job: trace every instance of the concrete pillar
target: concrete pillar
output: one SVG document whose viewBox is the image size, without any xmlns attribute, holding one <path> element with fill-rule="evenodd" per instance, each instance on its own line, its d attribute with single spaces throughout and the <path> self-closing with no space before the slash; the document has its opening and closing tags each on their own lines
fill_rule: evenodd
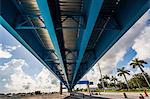
<svg viewBox="0 0 150 99">
<path fill-rule="evenodd" d="M 60 81 L 60 94 L 62 94 L 62 83 Z"/>
<path fill-rule="evenodd" d="M 98 61 L 99 72 L 100 70 L 100 75 L 101 77 L 100 78 L 102 79 L 102 83 L 103 91 L 105 92 L 104 80 L 102 74 L 99 62 Z"/>
<path fill-rule="evenodd" d="M 90 96 L 91 94 L 90 87 L 88 83 L 87 86 L 87 90 L 89 93 Z"/>
<path fill-rule="evenodd" d="M 69 94 L 71 91 L 72 93 L 72 89 L 68 89 Z"/>
</svg>

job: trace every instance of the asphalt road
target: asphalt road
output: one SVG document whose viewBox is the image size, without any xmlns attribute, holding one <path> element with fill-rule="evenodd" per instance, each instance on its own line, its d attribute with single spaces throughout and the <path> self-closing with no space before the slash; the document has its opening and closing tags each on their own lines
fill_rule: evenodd
<svg viewBox="0 0 150 99">
<path fill-rule="evenodd" d="M 30 96 L 32 95 L 20 96 L 0 96 L 0 99 L 66 99 L 64 98 L 70 95 L 67 93 L 65 93 L 61 95 L 58 93 L 56 93 L 54 94 L 40 95 L 36 95 Z"/>
<path fill-rule="evenodd" d="M 103 92 L 99 94 L 102 94 L 100 95 L 94 95 L 92 96 L 99 97 L 104 97 L 110 99 L 126 99 L 123 93 L 124 92 L 114 93 L 107 93 Z M 137 93 L 133 92 L 135 93 L 130 92 L 126 92 L 128 93 L 125 93 L 127 97 L 127 99 L 139 99 L 140 94 L 142 94 L 144 97 L 144 99 L 150 99 L 150 94 L 149 92 L 149 97 L 146 97 L 144 93 Z"/>
<path fill-rule="evenodd" d="M 85 94 L 84 99 L 135 99 L 139 99 L 140 94 L 142 94 L 144 97 L 144 99 L 150 99 L 150 94 L 149 92 L 149 97 L 145 97 L 144 93 L 126 93 L 127 97 L 127 98 L 124 97 L 123 93 L 119 92 L 120 93 L 106 93 L 102 92 L 104 93 L 100 93 L 100 95 L 94 95 L 90 96 L 86 93 L 85 92 L 86 96 Z M 69 93 L 64 93 L 61 95 L 58 93 L 53 93 L 55 94 L 40 95 L 26 96 L 15 96 L 9 97 L 11 96 L 7 97 L 9 96 L 0 96 L 0 99 L 83 99 L 83 97 L 78 97 L 76 96 L 70 97 Z"/>
</svg>

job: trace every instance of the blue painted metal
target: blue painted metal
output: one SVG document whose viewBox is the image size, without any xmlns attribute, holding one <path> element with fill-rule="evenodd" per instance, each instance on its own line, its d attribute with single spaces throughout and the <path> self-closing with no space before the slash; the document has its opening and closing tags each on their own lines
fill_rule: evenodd
<svg viewBox="0 0 150 99">
<path fill-rule="evenodd" d="M 38 16 L 31 16 L 33 17 L 29 19 L 29 16 L 23 16 L 28 19 L 24 20 L 26 21 L 20 22 L 18 22 L 17 26 L 16 24 L 16 29 L 35 29 L 33 30 L 37 29 L 46 28 L 45 26 L 37 26 L 31 25 L 33 26 L 28 25 L 24 25 L 29 22 L 30 23 L 32 19 L 38 19 L 36 18 L 40 19 L 43 23 L 44 24 L 43 20 Z M 19 8 L 18 6 L 17 8 Z M 19 21 L 19 19 L 17 20 Z M 22 13 L 22 12 L 21 11 L 21 13 Z"/>
<path fill-rule="evenodd" d="M 83 57 L 85 51 L 89 40 L 93 30 L 95 24 L 101 8 L 103 1 L 104 0 L 95 0 L 91 1 L 91 6 L 89 11 L 87 23 L 86 28 L 84 31 L 84 32 L 80 46 L 80 48 L 77 60 L 76 61 L 75 71 L 74 72 L 72 84 L 73 84 L 75 78 L 79 67 Z"/>
<path fill-rule="evenodd" d="M 89 69 L 83 69 L 83 74 L 80 74 L 83 76 L 76 78 L 76 79 L 74 83 L 74 85 L 90 70 L 103 55 L 118 41 L 127 31 L 140 17 L 141 16 L 148 10 L 149 7 L 150 9 L 150 0 L 140 1 L 142 0 L 137 0 L 136 3 L 133 1 L 126 1 L 122 2 L 122 4 L 118 10 L 116 17 L 117 17 L 120 19 L 118 20 L 122 28 L 122 30 L 118 31 L 116 29 L 115 33 L 113 30 L 109 31 L 104 31 L 103 35 L 101 35 L 102 37 L 102 39 L 98 41 L 96 47 L 94 48 L 96 51 L 96 57 L 95 59 L 91 58 L 90 58 L 86 61 L 88 62 L 86 66 Z M 129 5 L 127 6 L 125 7 L 127 8 L 122 8 L 126 5 Z M 128 12 L 128 14 L 124 13 L 127 12 Z M 128 10 L 131 9 L 133 10 Z M 134 13 L 137 12 L 136 14 Z M 80 67 L 82 67 L 81 65 Z M 79 74 L 79 71 L 78 72 Z"/>
<path fill-rule="evenodd" d="M 59 45 L 57 39 L 53 24 L 51 15 L 48 5 L 47 0 L 42 1 L 44 0 L 36 0 L 39 7 L 40 11 L 45 23 L 47 30 L 48 28 L 49 35 L 51 39 L 56 52 L 59 60 L 60 61 L 60 65 L 62 66 L 65 77 L 67 84 L 68 88 L 70 88 L 68 81 L 68 80 L 65 69 L 64 65 L 60 51 Z"/>
<path fill-rule="evenodd" d="M 69 14 L 65 13 L 67 16 L 70 14 L 81 17 L 80 20 L 79 27 L 58 26 L 53 18 L 53 22 L 52 20 L 52 13 L 53 15 L 51 8 L 54 8 L 52 7 L 47 7 L 49 6 L 47 0 L 37 0 L 41 13 L 40 14 L 42 15 L 35 15 L 27 13 L 26 14 L 20 2 L 19 7 L 18 5 L 18 1 L 14 0 L 5 0 L 1 2 L 4 3 L 5 1 L 5 7 L 3 4 L 2 7 L 2 14 L 4 14 L 0 18 L 0 23 L 16 38 L 36 57 L 51 71 L 65 84 L 67 84 L 67 89 L 72 89 L 74 86 L 94 65 L 113 45 L 137 20 L 150 6 L 150 0 L 117 0 L 121 2 L 120 3 L 114 11 L 113 19 L 110 17 L 108 24 L 105 24 L 105 27 L 97 27 L 98 19 L 102 20 L 101 19 L 101 13 L 99 13 L 100 9 L 102 10 L 103 15 L 103 11 L 101 7 L 102 3 L 104 4 L 105 0 L 83 0 L 83 8 L 80 13 L 69 13 Z M 26 23 L 26 17 L 30 17 L 29 16 L 37 18 L 40 17 L 43 19 L 47 29 L 48 29 L 49 35 L 51 39 L 55 49 L 55 51 L 59 59 L 55 59 L 49 56 L 44 58 L 45 53 L 43 53 L 46 49 L 45 50 L 41 43 L 40 45 L 40 37 L 39 39 L 33 34 L 37 34 L 37 29 L 45 28 L 45 26 L 41 27 L 35 26 L 31 24 L 27 25 L 23 24 Z M 63 46 L 63 40 L 60 40 L 62 35 L 61 36 L 59 35 L 60 38 L 58 40 L 58 32 L 55 31 L 60 31 L 64 29 L 69 29 L 73 30 L 78 28 L 78 32 L 77 47 L 74 49 L 67 49 L 69 51 L 74 51 L 78 53 L 79 54 L 75 55 L 73 59 L 67 58 L 65 59 L 63 56 L 67 57 L 67 52 L 65 48 L 63 53 L 61 53 L 60 42 Z M 75 69 L 71 70 L 71 68 L 65 70 L 65 66 L 67 65 L 68 67 L 68 64 L 76 64 Z M 15 19 L 19 17 L 17 16 L 21 16 L 21 24 L 16 26 Z M 67 78 L 66 71 L 74 71 L 73 74 L 73 79 L 72 76 Z M 56 67 L 60 62 L 64 73 L 62 74 L 61 75 L 61 70 L 57 69 Z M 94 39 L 95 35 L 94 36 L 92 35 L 96 33 L 100 34 L 97 39 Z M 115 0 L 110 1 L 106 0 L 107 2 L 105 3 L 114 3 Z M 65 75 L 66 82 L 64 82 L 62 77 L 65 73 Z M 92 40 L 93 38 L 95 42 L 94 44 L 90 42 L 92 37 Z M 91 56 L 87 58 L 86 57 L 87 52 Z M 89 48 L 92 50 L 91 53 L 88 52 Z M 49 1 L 50 3 L 54 3 L 53 0 Z M 77 56 L 76 63 L 74 60 Z M 48 55 L 51 55 L 53 53 L 48 53 Z M 68 79 L 71 79 L 68 84 Z M 10 6 L 6 8 L 6 4 L 7 5 Z M 116 28 L 116 23 L 118 26 L 118 28 Z M 15 5 L 13 3 L 9 3 L 13 1 Z M 18 10 L 20 10 L 21 14 L 20 14 Z M 99 32 L 95 32 L 96 29 Z M 65 35 L 65 32 L 63 32 L 63 35 Z M 69 61 L 65 63 L 64 61 Z M 55 27 L 53 23 L 55 23 Z M 70 75 L 68 72 L 68 76 Z M 42 39 L 41 42 L 43 42 Z M 17 7 L 18 9 L 15 8 Z M 113 23 L 116 22 L 115 24 Z"/>
<path fill-rule="evenodd" d="M 49 70 L 60 80 L 61 80 L 55 73 L 55 72 L 51 70 L 51 68 L 42 60 L 44 59 L 41 59 L 33 49 L 26 43 L 14 29 L 5 21 L 6 20 L 2 18 L 4 17 L 0 16 L 0 24 L 12 35 L 18 40 L 21 44 L 33 54 L 45 67 Z"/>
<path fill-rule="evenodd" d="M 80 81 L 76 84 L 86 84 L 93 85 L 93 82 L 89 82 L 88 80 L 83 80 L 85 81 Z"/>
<path fill-rule="evenodd" d="M 15 24 L 18 19 L 23 19 L 19 21 L 23 22 L 21 21 L 27 18 L 25 17 L 29 17 L 24 15 L 23 16 L 20 14 L 25 14 L 21 9 L 15 0 L 9 1 L 10 0 L 6 0 L 2 2 L 2 6 L 1 13 L 4 13 L 1 15 L 4 20 L 18 33 L 16 34 L 20 37 L 17 38 L 17 35 L 16 37 L 13 35 L 20 43 L 20 39 L 18 39 L 19 38 L 23 39 L 26 44 L 35 52 L 33 53 L 31 52 L 33 51 L 30 51 L 31 50 L 27 48 L 32 54 L 36 57 L 38 56 L 41 60 L 39 60 L 44 66 L 48 68 L 48 70 L 53 71 L 54 75 L 56 75 L 57 78 L 65 84 L 64 80 L 63 80 L 61 75 L 59 71 L 58 71 L 56 67 L 53 63 L 49 65 L 49 63 L 44 61 L 43 57 L 43 53 L 45 50 L 45 48 L 44 47 L 40 45 L 40 38 L 38 38 L 36 39 L 35 35 L 32 34 L 35 32 L 28 29 L 24 31 L 24 30 L 19 30 L 19 31 L 15 29 L 16 25 L 15 27 L 16 24 Z M 37 54 L 35 56 L 34 53 L 35 53 Z M 23 44 L 25 47 L 25 48 L 27 47 Z M 28 18 L 27 21 L 29 22 Z M 14 5 L 13 3 L 14 3 L 16 4 Z M 11 2 L 14 1 L 15 1 L 15 2 Z M 5 7 L 8 6 L 10 7 Z M 19 17 L 22 16 L 21 18 Z M 35 15 L 34 17 L 36 17 Z M 19 24 L 18 22 L 17 24 Z M 21 31 L 21 33 L 19 32 Z M 42 41 L 41 43 L 43 43 Z M 19 16 L 16 16 L 17 15 Z"/>
<path fill-rule="evenodd" d="M 87 84 L 91 83 L 87 80 L 83 81 L 80 81 L 76 84 Z"/>
<path fill-rule="evenodd" d="M 36 15 L 37 16 L 33 15 L 32 14 L 32 18 L 28 18 L 30 17 L 27 15 L 23 15 L 25 14 L 24 7 L 23 7 L 21 2 L 20 1 L 12 0 L 12 1 L 15 5 L 17 9 L 17 11 L 18 9 L 21 15 L 18 20 L 17 18 L 17 21 L 20 21 L 24 19 L 26 20 L 20 23 L 17 23 L 16 25 L 16 29 L 25 29 L 30 30 L 28 29 L 33 29 L 35 32 L 32 33 L 36 33 L 37 39 L 44 48 L 45 46 L 42 41 L 40 37 L 39 38 L 39 34 L 38 34 L 36 29 L 40 29 L 37 27 L 35 27 L 31 20 L 40 17 Z M 26 23 L 29 23 L 27 22 L 31 23 L 31 26 L 22 26 Z M 13 10 L 12 8 L 11 10 Z"/>
<path fill-rule="evenodd" d="M 47 27 L 35 26 L 19 26 L 15 28 L 18 29 L 39 29 L 44 28 L 45 29 Z"/>
</svg>

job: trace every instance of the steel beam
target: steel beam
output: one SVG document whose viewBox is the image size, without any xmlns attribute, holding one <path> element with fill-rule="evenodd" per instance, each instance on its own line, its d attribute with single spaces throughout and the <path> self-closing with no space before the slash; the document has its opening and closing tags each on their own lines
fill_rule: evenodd
<svg viewBox="0 0 150 99">
<path fill-rule="evenodd" d="M 80 48 L 77 60 L 76 61 L 76 67 L 74 72 L 72 84 L 74 83 L 74 79 L 75 79 L 77 72 L 83 57 L 85 51 L 89 40 L 91 35 L 96 22 L 98 16 L 103 2 L 103 0 L 92 0 L 91 2 L 91 6 L 89 12 L 87 23 L 86 28 L 84 31 L 82 40 L 80 46 Z"/>
<path fill-rule="evenodd" d="M 60 80 L 62 79 L 57 76 L 59 75 L 55 75 L 57 74 L 53 71 L 51 69 L 43 60 L 30 46 L 21 38 L 23 37 L 19 37 L 21 36 L 8 24 L 5 20 L 5 18 L 4 20 L 2 16 L 0 16 L 0 24 L 12 35 L 18 40 L 21 44 L 33 54 L 45 67 L 49 70 Z"/>
<path fill-rule="evenodd" d="M 63 80 L 63 84 L 64 83 L 66 82 L 62 79 L 62 77 L 55 73 L 57 72 L 51 70 L 53 70 L 52 68 L 54 67 L 56 69 L 54 65 L 49 65 L 44 61 L 43 60 L 43 52 L 44 46 L 43 48 L 44 44 L 42 47 L 42 42 L 39 41 L 41 40 L 38 38 L 34 38 L 33 32 L 34 34 L 35 32 L 36 31 L 26 30 L 26 32 L 23 30 L 19 31 L 15 29 L 17 19 L 22 19 L 19 21 L 23 20 L 22 21 L 26 19 L 27 21 L 24 23 L 29 22 L 30 22 L 26 17 L 28 16 L 22 16 L 22 14 L 25 14 L 21 8 L 19 4 L 18 4 L 16 0 L 4 0 L 1 5 L 2 5 L 2 9 L 1 10 L 2 14 L 0 16 L 0 24 L 15 38 L 28 50 L 39 60 L 42 64 L 56 76 L 59 80 Z M 20 16 L 21 16 L 21 18 L 17 18 Z M 39 42 L 37 42 L 38 40 Z M 41 45 L 39 44 L 41 43 Z M 13 1 L 15 2 L 12 2 Z M 8 6 L 10 7 L 7 7 Z"/>
<path fill-rule="evenodd" d="M 71 26 L 73 27 L 69 26 L 62 26 L 64 27 L 60 27 L 56 28 L 56 30 L 67 29 L 82 29 L 85 28 L 81 26 L 79 27 L 75 27 Z"/>
<path fill-rule="evenodd" d="M 123 4 L 116 10 L 119 12 L 115 12 L 119 15 L 117 16 L 116 17 L 120 24 L 121 22 L 121 30 L 115 33 L 114 33 L 113 29 L 112 31 L 105 31 L 103 34 L 103 35 L 100 40 L 98 40 L 97 44 L 94 49 L 96 50 L 96 59 L 93 60 L 91 57 L 87 59 L 87 63 L 88 62 L 86 66 L 89 69 L 83 69 L 84 71 L 82 73 L 81 77 L 76 77 L 73 85 L 74 85 L 89 71 L 96 63 L 117 41 L 126 33 L 128 29 L 130 29 L 139 18 L 150 8 L 150 0 L 136 0 L 136 4 L 135 2 L 130 0 L 126 0 L 121 2 Z M 129 13 L 129 8 L 130 10 L 130 15 Z M 127 12 L 128 14 L 124 13 Z M 127 5 L 129 6 L 126 6 Z M 130 19 L 129 17 L 130 16 Z"/>
<path fill-rule="evenodd" d="M 67 84 L 68 88 L 70 88 L 68 81 L 68 80 L 65 69 L 63 61 L 60 50 L 58 42 L 55 31 L 53 23 L 51 14 L 49 9 L 47 0 L 36 0 L 42 16 L 44 20 L 45 25 L 49 33 L 49 35 L 51 39 L 55 50 L 61 65 L 63 69 L 63 71 L 65 75 L 64 74 Z"/>
<path fill-rule="evenodd" d="M 32 30 L 37 29 L 45 29 L 47 27 L 35 26 L 19 26 L 15 28 L 19 30 L 22 29 L 28 29 L 29 30 L 30 29 L 34 29 Z"/>
<path fill-rule="evenodd" d="M 25 13 L 24 13 L 24 7 L 22 5 L 21 1 L 12 0 L 18 11 L 21 13 L 21 15 L 18 20 L 22 19 L 22 16 L 24 16 L 23 18 L 26 20 L 20 24 L 18 24 L 16 25 L 16 30 L 18 28 L 18 29 L 33 29 L 35 32 L 32 33 L 36 33 L 36 36 L 39 42 L 41 43 L 41 45 L 45 48 L 45 45 L 43 43 L 40 37 L 39 37 L 39 34 L 37 33 L 37 30 L 36 30 L 37 27 L 35 28 L 35 27 L 31 19 L 33 19 L 33 18 L 38 18 L 35 15 L 33 15 L 34 17 L 31 18 L 29 16 L 26 16 L 24 15 Z M 20 27 L 26 23 L 30 23 L 31 26 L 28 27 L 25 26 L 25 27 Z M 21 18 L 20 17 L 21 17 Z M 31 28 L 32 27 L 32 28 Z M 34 28 L 33 27 L 34 27 Z"/>
</svg>

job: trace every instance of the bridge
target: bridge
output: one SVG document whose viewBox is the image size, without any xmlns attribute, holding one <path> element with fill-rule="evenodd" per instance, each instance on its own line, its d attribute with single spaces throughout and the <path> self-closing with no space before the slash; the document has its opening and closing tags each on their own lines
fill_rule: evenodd
<svg viewBox="0 0 150 99">
<path fill-rule="evenodd" d="M 144 12 L 148 10 L 150 6 L 150 0 L 0 0 L 0 22 L 3 27 L 11 34 L 43 64 L 49 70 L 70 90 L 75 86 L 78 82 L 94 65 L 126 32 L 144 13 Z"/>
</svg>

